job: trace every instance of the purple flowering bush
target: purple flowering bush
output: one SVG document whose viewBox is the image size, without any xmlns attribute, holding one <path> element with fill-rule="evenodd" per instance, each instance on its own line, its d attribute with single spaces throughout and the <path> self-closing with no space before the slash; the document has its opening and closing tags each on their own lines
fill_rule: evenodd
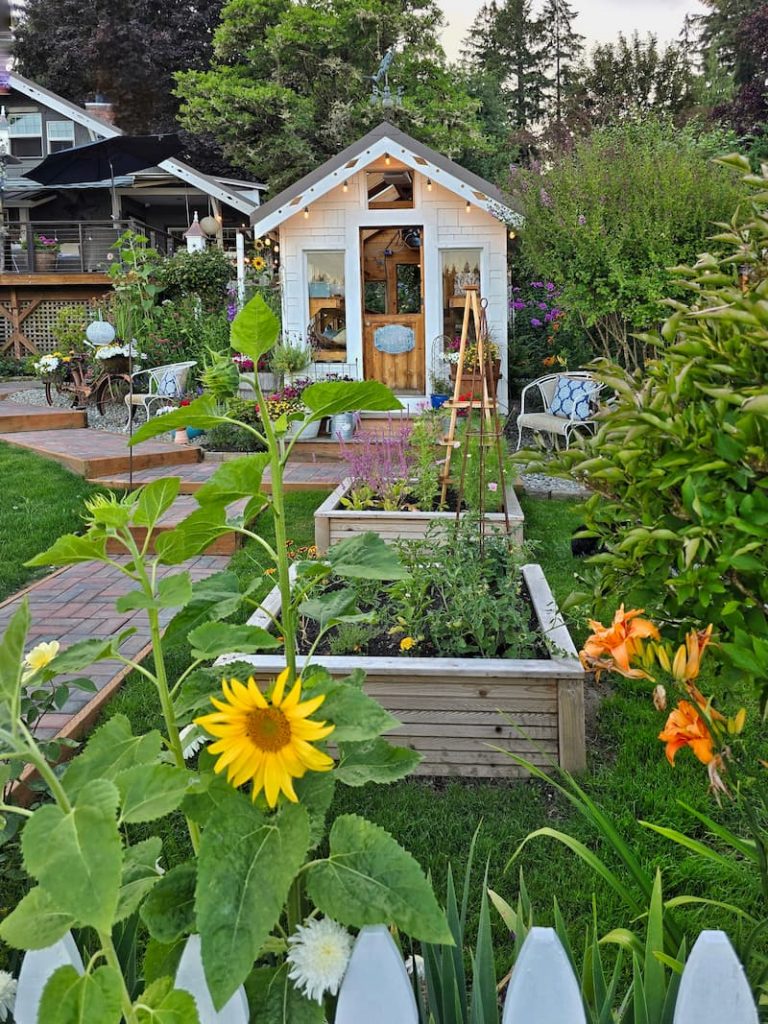
<svg viewBox="0 0 768 1024">
<path fill-rule="evenodd" d="M 510 377 L 520 380 L 534 379 L 549 371 L 568 368 L 575 369 L 592 358 L 592 351 L 584 331 L 569 329 L 562 303 L 562 288 L 550 280 L 522 280 L 512 288 L 509 315 L 509 355 Z M 526 268 L 520 267 L 518 272 L 523 274 Z"/>
</svg>

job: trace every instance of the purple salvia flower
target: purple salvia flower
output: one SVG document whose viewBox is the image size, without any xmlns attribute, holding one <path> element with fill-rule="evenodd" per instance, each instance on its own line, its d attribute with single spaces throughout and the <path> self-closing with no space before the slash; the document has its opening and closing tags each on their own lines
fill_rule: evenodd
<svg viewBox="0 0 768 1024">
<path fill-rule="evenodd" d="M 544 287 L 544 286 L 543 282 L 539 281 L 535 281 L 530 283 L 531 288 L 540 288 Z"/>
<path fill-rule="evenodd" d="M 526 302 L 519 300 L 514 300 L 511 305 L 514 310 L 518 312 L 524 310 L 526 307 Z"/>
<path fill-rule="evenodd" d="M 553 292 L 557 289 L 556 288 L 555 284 L 552 282 L 546 282 L 545 284 L 545 288 L 547 292 Z"/>
<path fill-rule="evenodd" d="M 541 320 L 537 318 L 533 318 L 530 320 L 531 326 L 537 327 L 541 327 L 543 325 L 542 320 Z"/>
<path fill-rule="evenodd" d="M 542 301 L 537 303 L 537 307 L 541 310 L 544 311 L 549 309 L 547 302 Z"/>
</svg>

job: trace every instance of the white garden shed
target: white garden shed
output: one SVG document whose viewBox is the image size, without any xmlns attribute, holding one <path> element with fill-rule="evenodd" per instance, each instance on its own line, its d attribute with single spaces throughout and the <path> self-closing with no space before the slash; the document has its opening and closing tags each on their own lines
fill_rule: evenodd
<svg viewBox="0 0 768 1024">
<path fill-rule="evenodd" d="M 507 299 L 507 255 L 509 234 L 523 222 L 497 187 L 385 122 L 259 208 L 251 217 L 255 238 L 271 238 L 280 249 L 283 331 L 294 340 L 301 339 L 315 347 L 315 374 L 348 373 L 362 379 L 378 379 L 392 388 L 410 408 L 417 406 L 431 391 L 430 375 L 444 340 L 460 333 L 466 284 L 478 284 L 487 304 L 487 320 L 492 338 L 500 344 L 502 373 L 506 375 Z"/>
</svg>

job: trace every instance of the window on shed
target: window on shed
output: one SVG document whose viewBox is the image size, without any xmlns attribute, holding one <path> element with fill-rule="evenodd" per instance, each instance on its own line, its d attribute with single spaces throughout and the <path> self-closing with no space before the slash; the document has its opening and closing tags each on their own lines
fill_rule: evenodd
<svg viewBox="0 0 768 1024">
<path fill-rule="evenodd" d="M 40 111 L 18 111 L 8 113 L 10 129 L 11 151 L 12 155 L 19 157 L 41 157 L 43 153 L 42 118 Z"/>
<path fill-rule="evenodd" d="M 308 340 L 314 349 L 316 362 L 346 362 L 347 354 L 345 292 L 345 253 L 341 251 L 315 251 L 306 253 L 309 313 Z"/>
<path fill-rule="evenodd" d="M 75 142 L 74 127 L 74 122 L 65 120 L 47 122 L 46 127 L 48 143 L 48 153 L 54 153 L 74 147 Z"/>
</svg>

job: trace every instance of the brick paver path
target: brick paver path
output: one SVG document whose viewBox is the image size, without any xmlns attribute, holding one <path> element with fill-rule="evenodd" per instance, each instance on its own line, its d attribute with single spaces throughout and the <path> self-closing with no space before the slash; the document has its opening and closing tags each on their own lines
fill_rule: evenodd
<svg viewBox="0 0 768 1024">
<path fill-rule="evenodd" d="M 135 586 L 114 568 L 97 563 L 81 563 L 56 572 L 0 604 L 0 634 L 5 628 L 26 593 L 30 602 L 31 624 L 27 649 L 42 641 L 58 640 L 64 649 L 75 641 L 93 637 L 108 638 L 132 626 L 138 631 L 126 641 L 121 650 L 126 657 L 143 656 L 149 645 L 149 631 L 145 612 L 138 611 L 121 614 L 115 610 L 115 599 Z M 92 678 L 99 691 L 94 695 L 74 689 L 68 702 L 59 712 L 44 716 L 37 731 L 40 736 L 80 736 L 92 725 L 102 706 L 116 690 L 129 671 L 119 661 L 101 661 L 78 675 Z M 159 579 L 187 569 L 194 582 L 226 568 L 229 558 L 221 556 L 201 556 L 179 566 L 159 567 Z M 168 622 L 174 611 L 161 611 L 163 625 Z"/>
<path fill-rule="evenodd" d="M 315 462 L 289 462 L 284 475 L 285 486 L 287 491 L 334 489 L 347 473 L 346 464 L 340 461 L 319 460 Z M 181 477 L 180 494 L 191 494 L 200 489 L 221 464 L 220 461 L 207 460 L 192 465 L 151 468 L 133 473 L 133 484 L 134 488 L 160 478 L 175 476 Z M 92 482 L 114 489 L 127 489 L 129 482 L 128 473 L 122 473 L 90 478 Z M 264 476 L 265 490 L 269 490 L 269 471 Z"/>
</svg>

